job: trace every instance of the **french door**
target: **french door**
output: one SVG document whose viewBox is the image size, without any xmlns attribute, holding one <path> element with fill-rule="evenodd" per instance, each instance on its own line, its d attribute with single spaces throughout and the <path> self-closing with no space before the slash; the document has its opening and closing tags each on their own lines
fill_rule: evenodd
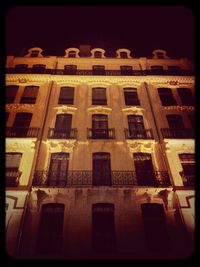
<svg viewBox="0 0 200 267">
<path fill-rule="evenodd" d="M 100 153 L 93 153 L 93 184 L 94 186 L 98 186 L 111 185 L 111 170 L 110 157 L 110 153 L 98 152 Z"/>
</svg>

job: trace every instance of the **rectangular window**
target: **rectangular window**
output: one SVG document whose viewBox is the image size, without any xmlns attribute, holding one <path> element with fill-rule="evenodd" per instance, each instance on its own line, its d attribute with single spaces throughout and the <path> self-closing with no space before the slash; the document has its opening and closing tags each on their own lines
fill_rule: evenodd
<svg viewBox="0 0 200 267">
<path fill-rule="evenodd" d="M 61 87 L 60 89 L 60 93 L 59 97 L 58 104 L 73 104 L 74 98 L 74 87 Z"/>
<path fill-rule="evenodd" d="M 111 184 L 111 168 L 110 157 L 110 153 L 98 152 L 97 153 L 93 153 L 93 185 L 96 186 L 110 186 Z"/>
<path fill-rule="evenodd" d="M 9 85 L 7 86 L 6 87 L 6 103 L 14 103 L 15 98 L 18 90 L 19 88 L 19 86 L 15 85 Z"/>
<path fill-rule="evenodd" d="M 181 173 L 179 174 L 181 174 L 184 186 L 194 186 L 195 182 L 195 155 L 190 153 L 181 153 L 183 154 L 179 154 L 180 162 L 181 160 L 182 169 L 183 169 Z"/>
<path fill-rule="evenodd" d="M 113 204 L 105 203 L 98 203 L 92 205 L 92 235 L 93 251 L 96 253 L 112 253 L 116 251 L 116 244 L 115 229 L 114 210 L 114 206 Z"/>
<path fill-rule="evenodd" d="M 75 58 L 76 56 L 76 51 L 69 51 L 68 56 L 70 58 Z"/>
<path fill-rule="evenodd" d="M 15 73 L 26 73 L 27 71 L 28 65 L 26 64 L 18 64 L 16 65 L 15 66 Z"/>
<path fill-rule="evenodd" d="M 158 93 L 163 106 L 172 106 L 177 105 L 176 101 L 173 96 L 172 92 L 170 88 L 158 88 Z"/>
<path fill-rule="evenodd" d="M 178 129 L 183 129 L 185 128 L 183 122 L 182 116 L 181 115 L 171 114 L 170 115 L 166 115 L 168 123 L 170 129 L 175 129 L 180 130 Z"/>
<path fill-rule="evenodd" d="M 157 65 L 153 65 L 155 66 L 151 66 L 151 74 L 155 75 L 159 75 L 163 74 L 163 66 Z"/>
<path fill-rule="evenodd" d="M 101 114 L 93 114 L 92 119 L 92 138 L 95 139 L 107 139 L 108 137 L 108 119 L 107 115 Z"/>
<path fill-rule="evenodd" d="M 133 75 L 133 70 L 132 66 L 120 66 L 121 74 L 122 75 L 126 76 Z"/>
<path fill-rule="evenodd" d="M 76 75 L 77 70 L 77 66 L 75 65 L 65 65 L 64 68 L 64 74 L 69 75 Z"/>
<path fill-rule="evenodd" d="M 192 128 L 196 127 L 195 126 L 195 115 L 193 114 L 189 114 L 191 115 L 188 115 Z"/>
<path fill-rule="evenodd" d="M 106 92 L 106 88 L 102 88 L 98 87 L 99 88 L 92 88 L 92 104 L 95 105 L 107 105 Z"/>
<path fill-rule="evenodd" d="M 36 101 L 37 96 L 38 94 L 39 86 L 26 86 L 24 89 L 24 91 L 20 101 L 20 103 L 34 104 Z"/>
<path fill-rule="evenodd" d="M 39 74 L 44 74 L 45 72 L 46 65 L 42 64 L 34 64 L 32 68 L 32 73 Z"/>
<path fill-rule="evenodd" d="M 177 91 L 178 89 L 178 93 L 181 99 L 183 105 L 188 106 L 194 106 L 194 100 L 191 89 L 189 88 L 178 88 Z"/>
<path fill-rule="evenodd" d="M 105 75 L 105 66 L 101 65 L 95 65 L 91 67 L 93 68 L 93 75 Z"/>
<path fill-rule="evenodd" d="M 19 172 L 19 168 L 22 156 L 22 153 L 6 153 L 6 186 L 10 187 L 14 187 L 18 186 L 20 174 L 22 174 Z"/>
<path fill-rule="evenodd" d="M 25 113 L 17 113 L 14 121 L 12 130 L 16 137 L 26 137 L 28 133 L 28 132 L 32 117 L 32 113 L 27 113 L 23 112 Z"/>
<path fill-rule="evenodd" d="M 134 106 L 138 106 L 140 105 L 140 101 L 139 101 L 137 93 L 137 89 L 135 88 L 124 88 L 124 93 L 125 105 L 132 106 L 130 105 Z"/>
</svg>

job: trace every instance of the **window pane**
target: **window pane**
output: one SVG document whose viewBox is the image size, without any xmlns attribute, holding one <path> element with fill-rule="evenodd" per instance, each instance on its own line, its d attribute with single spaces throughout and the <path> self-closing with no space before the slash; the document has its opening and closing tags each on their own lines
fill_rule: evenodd
<svg viewBox="0 0 200 267">
<path fill-rule="evenodd" d="M 46 65 L 42 64 L 36 64 L 34 65 L 33 65 L 32 69 L 32 73 L 39 73 L 43 74 L 45 71 Z"/>
<path fill-rule="evenodd" d="M 178 89 L 178 93 L 181 99 L 183 105 L 190 106 L 194 106 L 194 100 L 191 89 L 187 88 L 178 88 L 177 91 Z"/>
<path fill-rule="evenodd" d="M 73 104 L 74 94 L 74 88 L 72 87 L 61 87 L 60 92 L 60 94 L 58 104 Z"/>
<path fill-rule="evenodd" d="M 71 75 L 75 75 L 77 70 L 77 66 L 75 65 L 65 65 L 64 68 L 64 73 L 67 74 Z"/>
<path fill-rule="evenodd" d="M 6 87 L 6 103 L 13 103 L 15 99 L 19 86 L 15 85 L 9 85 L 7 86 Z"/>
<path fill-rule="evenodd" d="M 97 58 L 101 58 L 102 56 L 102 52 L 98 51 L 97 50 L 94 54 L 94 57 Z"/>
<path fill-rule="evenodd" d="M 28 67 L 28 65 L 26 64 L 18 64 L 16 65 L 15 66 L 15 71 L 18 73 L 26 73 L 26 71 Z"/>
<path fill-rule="evenodd" d="M 127 52 L 120 52 L 120 57 L 123 58 L 127 58 Z"/>
<path fill-rule="evenodd" d="M 176 101 L 173 96 L 172 92 L 170 88 L 158 88 L 158 90 L 159 96 L 163 106 L 169 106 L 178 104 L 176 102 Z"/>
<path fill-rule="evenodd" d="M 6 153 L 6 168 L 16 168 L 18 169 L 19 167 L 22 155 L 21 153 Z"/>
<path fill-rule="evenodd" d="M 181 115 L 177 115 L 171 114 L 173 115 L 166 115 L 169 126 L 169 128 L 176 129 L 184 129 L 184 125 L 183 122 L 182 117 Z"/>
<path fill-rule="evenodd" d="M 124 92 L 125 104 L 128 105 L 140 105 L 140 104 L 137 93 L 137 89 L 135 88 L 124 88 Z"/>
<path fill-rule="evenodd" d="M 24 90 L 20 103 L 35 103 L 36 101 L 37 96 L 38 94 L 39 86 L 26 86 L 24 89 Z"/>
<path fill-rule="evenodd" d="M 107 104 L 106 95 L 106 88 L 92 88 L 92 104 L 102 105 L 106 105 Z"/>
<path fill-rule="evenodd" d="M 76 51 L 69 51 L 68 56 L 70 58 L 75 58 L 76 56 Z"/>
</svg>

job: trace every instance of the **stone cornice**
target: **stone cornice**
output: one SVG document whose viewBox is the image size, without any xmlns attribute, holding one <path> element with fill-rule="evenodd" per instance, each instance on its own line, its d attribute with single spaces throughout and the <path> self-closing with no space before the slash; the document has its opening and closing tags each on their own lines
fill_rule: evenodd
<svg viewBox="0 0 200 267">
<path fill-rule="evenodd" d="M 130 107 L 127 107 L 122 109 L 122 111 L 126 114 L 142 114 L 142 113 L 145 109 L 143 107 L 139 106 L 134 106 Z"/>
<path fill-rule="evenodd" d="M 99 106 L 93 106 L 95 107 L 91 107 L 87 108 L 88 112 L 93 113 L 104 113 L 109 114 L 112 110 L 113 109 L 109 107 Z"/>
<path fill-rule="evenodd" d="M 12 104 L 6 104 L 6 111 L 8 112 L 12 112 L 27 111 L 33 111 L 35 106 L 34 104 L 25 104 L 16 103 Z"/>
<path fill-rule="evenodd" d="M 75 107 L 64 105 L 60 105 L 53 108 L 57 111 L 57 114 L 70 113 L 76 113 L 74 112 L 78 109 Z"/>
<path fill-rule="evenodd" d="M 6 152 L 23 152 L 28 151 L 33 152 L 35 150 L 36 140 L 38 139 L 34 138 L 25 139 L 21 138 L 14 138 L 10 139 L 6 139 Z"/>
</svg>

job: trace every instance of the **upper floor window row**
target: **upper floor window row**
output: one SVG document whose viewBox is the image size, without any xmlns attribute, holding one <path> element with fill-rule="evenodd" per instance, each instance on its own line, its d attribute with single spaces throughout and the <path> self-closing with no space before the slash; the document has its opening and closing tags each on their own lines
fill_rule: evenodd
<svg viewBox="0 0 200 267">
<path fill-rule="evenodd" d="M 38 96 L 39 86 L 25 86 L 22 96 L 20 100 L 20 103 L 34 104 L 36 102 L 37 94 Z M 16 96 L 19 89 L 19 86 L 15 85 L 9 85 L 7 86 L 6 87 L 6 103 L 14 103 L 15 101 Z"/>
<path fill-rule="evenodd" d="M 158 88 L 158 92 L 161 102 L 163 106 L 170 106 L 177 105 L 177 102 L 174 97 L 171 89 L 169 88 Z M 191 89 L 189 88 L 177 88 L 177 91 L 182 103 L 182 105 L 189 106 L 193 106 L 194 104 L 194 100 Z"/>
</svg>

